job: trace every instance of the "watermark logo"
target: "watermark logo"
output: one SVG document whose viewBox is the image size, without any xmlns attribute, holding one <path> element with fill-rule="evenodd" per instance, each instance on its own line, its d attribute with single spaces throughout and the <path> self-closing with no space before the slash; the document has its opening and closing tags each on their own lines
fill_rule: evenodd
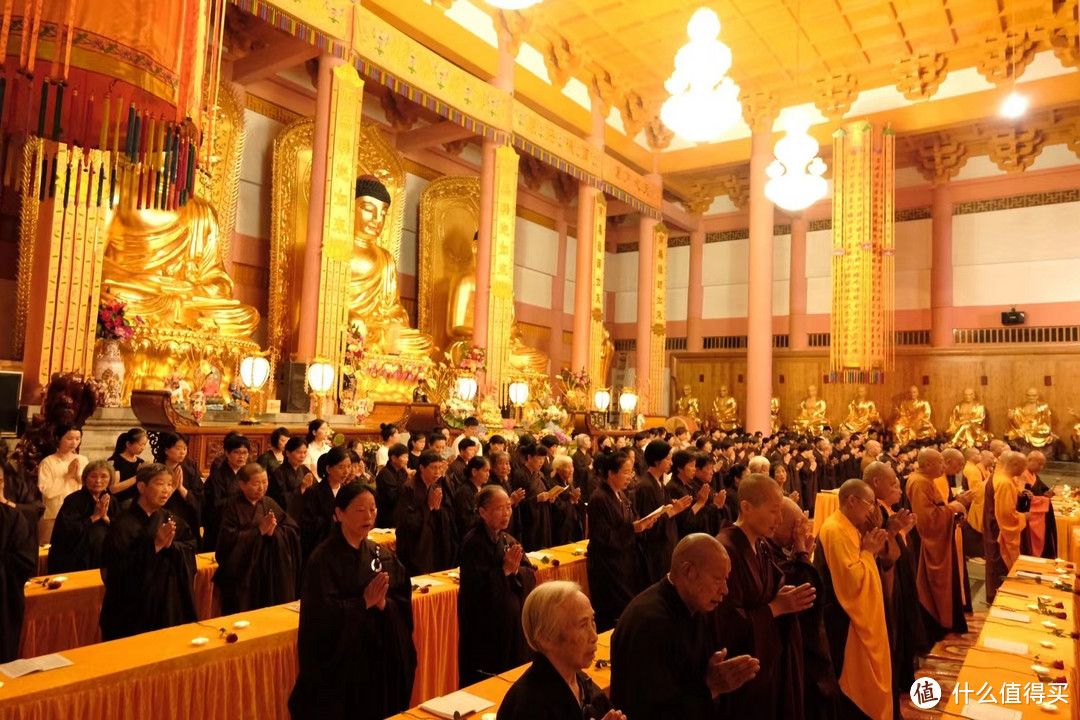
<svg viewBox="0 0 1080 720">
<path fill-rule="evenodd" d="M 917 708 L 923 710 L 931 709 L 936 706 L 942 698 L 941 688 L 938 682 L 931 677 L 917 679 L 910 688 L 909 695 L 912 702 Z"/>
</svg>

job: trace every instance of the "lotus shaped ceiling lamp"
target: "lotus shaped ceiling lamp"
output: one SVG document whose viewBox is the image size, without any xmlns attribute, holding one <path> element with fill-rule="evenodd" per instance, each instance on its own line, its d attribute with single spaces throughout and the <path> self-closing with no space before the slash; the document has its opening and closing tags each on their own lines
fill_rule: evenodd
<svg viewBox="0 0 1080 720">
<path fill-rule="evenodd" d="M 827 166 L 817 155 L 819 148 L 818 142 L 808 134 L 810 121 L 802 113 L 791 113 L 785 124 L 786 135 L 775 145 L 775 160 L 765 169 L 769 179 L 765 187 L 766 198 L 786 211 L 801 211 L 824 197 L 827 191 L 827 183 L 822 176 Z"/>
<path fill-rule="evenodd" d="M 665 88 L 671 95 L 662 106 L 660 116 L 665 126 L 685 140 L 699 143 L 713 141 L 741 119 L 741 106 L 738 100 L 739 89 L 726 74 L 732 63 L 732 51 L 718 39 L 721 27 L 717 14 L 709 8 L 700 8 L 693 15 L 688 24 L 689 42 L 678 50 L 674 60 L 675 70 L 665 84 Z"/>
</svg>

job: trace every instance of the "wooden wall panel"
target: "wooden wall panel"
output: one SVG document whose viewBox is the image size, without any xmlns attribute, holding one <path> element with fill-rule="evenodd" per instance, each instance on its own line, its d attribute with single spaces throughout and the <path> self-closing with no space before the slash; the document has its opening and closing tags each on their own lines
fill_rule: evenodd
<svg viewBox="0 0 1080 720">
<path fill-rule="evenodd" d="M 869 386 L 869 396 L 889 423 L 894 416 L 894 410 L 912 384 L 918 385 L 921 395 L 930 401 L 934 426 L 943 430 L 953 406 L 959 402 L 964 388 L 971 386 L 988 410 L 988 429 L 999 437 L 1007 427 L 1007 411 L 1021 402 L 1028 387 L 1035 387 L 1053 411 L 1053 430 L 1067 441 L 1074 422 L 1067 413 L 1067 407 L 1080 408 L 1080 348 L 1058 349 L 1024 349 L 971 351 L 897 350 L 896 369 L 887 374 L 883 384 Z M 773 359 L 774 393 L 780 400 L 782 421 L 787 425 L 793 419 L 795 405 L 806 396 L 807 385 L 818 384 L 820 396 L 826 400 L 830 422 L 837 425 L 846 415 L 848 404 L 855 394 L 855 385 L 826 383 L 829 365 L 827 352 L 796 354 L 778 350 Z M 672 356 L 672 397 L 678 397 L 684 384 L 689 383 L 702 405 L 710 407 L 722 384 L 727 384 L 739 404 L 742 418 L 746 395 L 746 357 L 736 355 L 696 355 L 681 353 Z"/>
</svg>

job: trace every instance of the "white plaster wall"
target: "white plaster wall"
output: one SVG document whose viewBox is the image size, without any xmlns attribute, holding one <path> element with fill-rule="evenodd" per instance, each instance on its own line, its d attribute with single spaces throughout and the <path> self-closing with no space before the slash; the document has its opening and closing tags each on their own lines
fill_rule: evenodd
<svg viewBox="0 0 1080 720">
<path fill-rule="evenodd" d="M 418 274 L 418 255 L 419 205 L 421 195 L 428 185 L 429 181 L 421 177 L 407 173 L 405 185 L 405 210 L 402 239 L 398 269 L 399 273 L 414 276 Z"/>
<path fill-rule="evenodd" d="M 637 317 L 637 272 L 638 252 L 626 252 L 624 253 L 606 253 L 605 260 L 605 291 L 615 293 L 614 321 L 618 323 L 635 322 Z"/>
<path fill-rule="evenodd" d="M 808 231 L 806 247 L 807 301 L 807 314 L 829 314 L 831 310 L 831 230 Z"/>
<path fill-rule="evenodd" d="M 681 246 L 668 249 L 668 259 L 666 283 L 666 321 L 683 321 L 687 319 L 687 310 L 689 275 L 689 264 L 690 250 L 689 246 Z"/>
<path fill-rule="evenodd" d="M 522 303 L 548 309 L 552 308 L 552 279 L 557 273 L 558 233 L 551 229 L 518 217 L 515 228 L 514 287 L 516 301 Z"/>
<path fill-rule="evenodd" d="M 930 278 L 932 262 L 932 221 L 928 219 L 895 223 L 895 242 L 896 246 L 895 267 L 895 306 L 897 310 L 926 309 L 930 307 Z"/>
<path fill-rule="evenodd" d="M 748 267 L 749 239 L 735 240 L 704 245 L 703 290 L 703 319 L 741 318 L 748 316 Z M 773 237 L 773 266 L 772 311 L 774 315 L 787 315 L 789 306 L 790 234 Z"/>
<path fill-rule="evenodd" d="M 236 232 L 246 236 L 268 239 L 270 235 L 272 157 L 274 140 L 284 127 L 281 123 L 249 110 L 244 110 L 245 146 L 241 161 L 236 222 Z"/>
<path fill-rule="evenodd" d="M 565 281 L 563 287 L 563 309 L 565 313 L 573 313 L 574 307 L 574 297 L 576 290 L 576 259 L 577 239 L 568 235 L 566 241 L 566 253 L 564 267 L 564 275 Z M 604 271 L 607 272 L 606 266 Z"/>
<path fill-rule="evenodd" d="M 956 306 L 1003 305 L 1080 301 L 1080 203 L 1059 204 L 953 216 L 953 280 L 954 302 Z"/>
</svg>

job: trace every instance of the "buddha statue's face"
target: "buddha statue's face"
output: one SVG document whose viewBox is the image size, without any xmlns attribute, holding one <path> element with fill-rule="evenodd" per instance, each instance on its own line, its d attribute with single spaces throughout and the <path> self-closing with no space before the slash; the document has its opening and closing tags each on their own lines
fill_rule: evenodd
<svg viewBox="0 0 1080 720">
<path fill-rule="evenodd" d="M 867 395 L 867 388 L 864 386 L 859 386 L 857 389 L 857 398 L 860 400 L 865 400 Z"/>
<path fill-rule="evenodd" d="M 684 396 L 688 397 L 691 396 L 691 386 L 686 384 L 683 388 L 683 392 Z"/>
<path fill-rule="evenodd" d="M 975 391 L 971 388 L 966 388 L 963 392 L 963 396 L 964 402 L 969 403 L 974 402 L 975 398 Z"/>
<path fill-rule="evenodd" d="M 1038 403 L 1039 397 L 1038 391 L 1034 388 L 1029 388 L 1026 393 L 1026 402 L 1033 404 Z"/>
<path fill-rule="evenodd" d="M 909 388 L 908 393 L 909 399 L 914 400 L 918 400 L 919 396 L 919 392 L 917 387 L 913 385 Z"/>
<path fill-rule="evenodd" d="M 381 235 L 389 209 L 389 204 L 375 198 L 367 196 L 362 196 L 356 199 L 355 214 L 355 235 L 370 241 L 374 241 Z"/>
<path fill-rule="evenodd" d="M 818 387 L 815 385 L 809 385 L 808 390 L 809 396 L 812 398 L 816 398 L 818 393 Z"/>
<path fill-rule="evenodd" d="M 724 385 L 722 385 L 719 390 L 720 394 L 720 396 L 725 398 L 729 395 L 729 390 L 728 386 Z"/>
</svg>

